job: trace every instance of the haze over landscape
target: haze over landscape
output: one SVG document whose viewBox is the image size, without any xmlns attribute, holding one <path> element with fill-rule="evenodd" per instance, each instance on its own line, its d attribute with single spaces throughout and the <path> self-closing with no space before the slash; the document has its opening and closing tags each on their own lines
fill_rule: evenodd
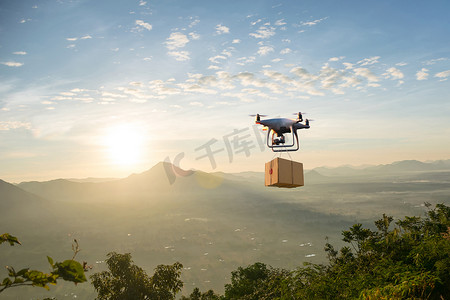
<svg viewBox="0 0 450 300">
<path fill-rule="evenodd" d="M 24 261 L 36 268 L 46 268 L 45 254 L 60 260 L 71 255 L 70 245 L 74 237 L 80 242 L 82 250 L 77 257 L 92 264 L 94 273 L 104 269 L 105 254 L 110 251 L 131 252 L 137 264 L 147 270 L 152 270 L 157 264 L 169 264 L 179 260 L 183 265 L 182 278 L 185 284 L 184 295 L 195 287 L 223 292 L 224 284 L 230 281 L 230 273 L 238 267 L 261 261 L 276 267 L 291 269 L 305 262 L 325 262 L 325 238 L 340 246 L 340 233 L 356 221 L 369 226 L 384 213 L 400 218 L 406 215 L 423 216 L 425 209 L 424 202 L 450 204 L 450 160 L 428 163 L 409 161 L 357 169 L 349 167 L 333 168 L 318 168 L 305 173 L 305 186 L 297 189 L 268 188 L 263 186 L 263 173 L 254 172 L 234 173 L 206 173 L 198 171 L 189 176 L 179 177 L 171 185 L 166 175 L 165 163 L 160 163 L 145 172 L 110 181 L 81 182 L 62 179 L 43 182 L 25 182 L 15 185 L 1 181 L 0 223 L 2 230 L 19 236 L 23 246 L 3 248 L 0 264 L 23 265 Z M 84 298 L 93 298 L 93 287 L 88 284 L 79 285 L 59 284 L 51 290 L 53 296 L 61 297 L 73 293 Z M 34 289 L 13 290 L 3 295 L 6 299 L 23 296 L 48 296 L 49 292 Z"/>
<path fill-rule="evenodd" d="M 82 250 L 76 258 L 94 266 L 86 275 L 105 270 L 107 252 L 131 253 L 135 263 L 150 273 L 158 265 L 182 262 L 183 295 L 189 294 L 194 287 L 223 293 L 233 270 L 257 262 L 291 270 L 306 262 L 323 263 L 328 259 L 323 247 L 327 241 L 343 246 L 341 232 L 356 222 L 371 228 L 384 213 L 397 219 L 407 216 L 423 216 L 427 210 L 425 203 L 450 205 L 450 81 L 449 1 L 249 1 L 185 1 L 27 0 L 0 2 L 0 234 L 9 233 L 20 238 L 21 246 L 0 245 L 0 280 L 8 275 L 3 266 L 9 265 L 47 270 L 47 254 L 59 261 L 72 256 L 71 245 L 75 237 Z M 281 157 L 304 163 L 306 185 L 295 190 L 264 187 L 264 164 L 277 156 L 265 146 L 266 133 L 248 114 L 293 118 L 300 111 L 313 120 L 310 129 L 299 131 L 300 150 Z M 48 291 L 40 288 L 21 288 L 2 291 L 1 299 L 38 299 L 46 297 L 93 299 L 96 293 L 91 284 L 59 283 Z"/>
</svg>

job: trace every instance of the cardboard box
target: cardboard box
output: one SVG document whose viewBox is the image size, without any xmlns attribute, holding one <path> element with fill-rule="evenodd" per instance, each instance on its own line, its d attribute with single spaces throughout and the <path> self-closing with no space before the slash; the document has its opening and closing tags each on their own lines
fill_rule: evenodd
<svg viewBox="0 0 450 300">
<path fill-rule="evenodd" d="M 272 186 L 290 188 L 304 186 L 303 165 L 302 163 L 280 158 L 276 158 L 271 161 L 265 164 L 265 186 Z"/>
</svg>

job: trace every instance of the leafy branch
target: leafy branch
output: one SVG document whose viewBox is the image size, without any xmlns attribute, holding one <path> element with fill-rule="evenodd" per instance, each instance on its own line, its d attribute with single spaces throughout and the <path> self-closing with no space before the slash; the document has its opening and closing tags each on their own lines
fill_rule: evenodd
<svg viewBox="0 0 450 300">
<path fill-rule="evenodd" d="M 32 270 L 26 268 L 16 271 L 13 267 L 5 266 L 8 271 L 8 277 L 4 278 L 0 283 L 0 293 L 9 288 L 23 286 L 33 286 L 42 287 L 49 290 L 49 284 L 53 285 L 57 285 L 57 279 L 61 279 L 67 281 L 74 282 L 75 284 L 87 281 L 84 272 L 88 270 L 85 263 L 82 265 L 78 262 L 74 260 L 77 254 L 81 251 L 77 240 L 74 240 L 74 244 L 72 244 L 72 249 L 74 252 L 72 259 L 61 262 L 57 262 L 55 263 L 51 257 L 47 256 L 47 259 L 52 269 L 51 273 L 47 273 L 36 270 Z M 17 238 L 7 233 L 0 235 L 0 244 L 4 242 L 9 242 L 12 247 L 16 244 L 21 244 Z"/>
</svg>

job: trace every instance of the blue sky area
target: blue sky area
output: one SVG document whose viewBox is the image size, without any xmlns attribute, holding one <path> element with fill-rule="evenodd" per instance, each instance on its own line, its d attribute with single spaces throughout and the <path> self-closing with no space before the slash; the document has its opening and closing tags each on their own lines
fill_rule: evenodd
<svg viewBox="0 0 450 300">
<path fill-rule="evenodd" d="M 259 140 L 266 133 L 253 127 L 254 121 L 248 114 L 262 113 L 274 117 L 295 117 L 291 114 L 302 110 L 314 121 L 311 129 L 300 132 L 301 150 L 291 154 L 293 159 L 304 163 L 305 167 L 376 164 L 406 159 L 433 160 L 449 158 L 450 142 L 450 46 L 449 1 L 124 1 L 97 0 L 0 1 L 0 178 L 7 181 L 44 180 L 62 177 L 122 177 L 148 169 L 156 163 L 183 153 L 181 167 L 225 172 L 261 171 L 273 155 Z M 205 154 L 208 147 L 214 152 L 214 164 Z"/>
</svg>

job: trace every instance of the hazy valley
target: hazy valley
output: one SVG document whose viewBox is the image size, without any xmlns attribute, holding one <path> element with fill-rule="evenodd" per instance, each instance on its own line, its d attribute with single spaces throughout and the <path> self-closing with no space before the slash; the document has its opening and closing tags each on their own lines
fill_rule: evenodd
<svg viewBox="0 0 450 300">
<path fill-rule="evenodd" d="M 321 262 L 325 260 L 324 246 L 326 236 L 334 245 L 339 245 L 340 233 L 356 222 L 370 225 L 384 213 L 398 217 L 409 215 L 424 215 L 424 202 L 450 204 L 450 160 L 425 163 L 416 161 L 404 161 L 387 165 L 360 167 L 318 168 L 305 172 L 305 186 L 297 189 L 264 188 L 264 173 L 251 172 L 231 174 L 195 172 L 189 176 L 176 178 L 174 183 L 170 185 L 166 172 L 167 165 L 160 163 L 144 173 L 131 175 L 123 179 L 56 180 L 44 182 L 25 182 L 15 185 L 0 180 L 0 226 L 2 233 L 8 232 L 20 238 L 22 245 L 11 247 L 5 245 L 1 247 L 0 265 L 47 269 L 46 254 L 60 261 L 72 256 L 71 243 L 74 238 L 78 240 L 82 249 L 77 258 L 93 265 L 91 273 L 103 270 L 106 254 L 111 251 L 130 252 L 136 264 L 150 273 L 156 265 L 180 261 L 184 267 L 182 278 L 185 284 L 184 295 L 196 286 L 203 290 L 212 289 L 222 292 L 225 283 L 229 282 L 230 273 L 238 267 L 260 261 L 275 267 L 294 268 L 306 261 Z M 70 284 L 59 284 L 49 292 L 36 288 L 23 288 L 4 292 L 1 296 L 8 300 L 47 296 L 93 298 L 95 294 L 92 286 L 87 282 L 76 287 Z M 3 278 L 7 271 L 0 271 Z"/>
</svg>

